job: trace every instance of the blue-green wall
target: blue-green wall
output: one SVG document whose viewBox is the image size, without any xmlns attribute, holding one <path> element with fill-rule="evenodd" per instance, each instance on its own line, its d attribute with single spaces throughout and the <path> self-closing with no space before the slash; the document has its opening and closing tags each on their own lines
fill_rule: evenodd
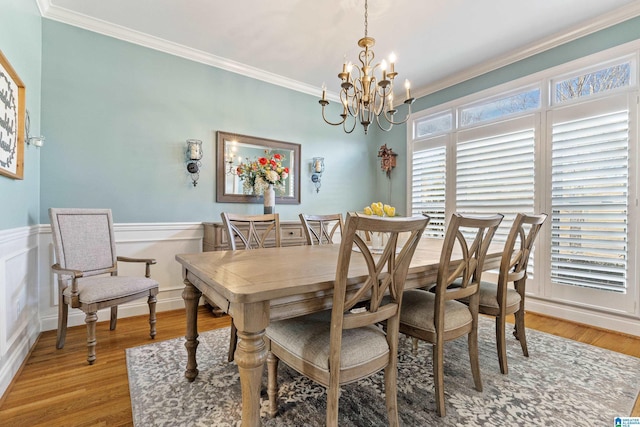
<svg viewBox="0 0 640 427">
<path fill-rule="evenodd" d="M 284 219 L 296 219 L 299 212 L 326 213 L 360 209 L 370 202 L 375 191 L 375 180 L 371 179 L 378 165 L 376 154 L 379 146 L 372 136 L 365 137 L 361 130 L 347 136 L 340 128 L 324 125 L 316 97 L 308 95 L 53 21 L 43 19 L 43 80 L 42 85 L 43 133 L 48 140 L 42 150 L 40 222 L 48 223 L 47 208 L 52 207 L 111 207 L 116 222 L 166 222 L 219 221 L 221 211 L 261 214 L 262 206 L 257 204 L 216 204 L 215 199 L 215 132 L 219 130 L 301 144 L 302 166 L 301 205 L 279 205 L 276 209 Z M 184 161 L 185 140 L 191 138 L 203 140 L 204 159 L 197 188 L 192 186 Z M 313 156 L 324 156 L 326 168 L 320 193 L 316 193 L 308 171 Z"/>
<path fill-rule="evenodd" d="M 31 123 L 31 134 L 36 135 L 40 133 L 41 40 L 41 19 L 35 1 L 15 0 L 0 0 L 0 49 L 8 60 L 26 87 L 26 106 L 30 113 Z M 16 180 L 0 175 L 0 230 L 21 227 L 40 223 L 39 210 L 40 182 L 40 151 L 34 147 L 26 146 L 24 152 L 24 180 Z"/>
</svg>

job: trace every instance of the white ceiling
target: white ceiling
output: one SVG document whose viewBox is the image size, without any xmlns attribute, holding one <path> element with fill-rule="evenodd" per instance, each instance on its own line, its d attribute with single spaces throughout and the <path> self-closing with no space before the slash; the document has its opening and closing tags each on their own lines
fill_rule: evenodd
<svg viewBox="0 0 640 427">
<path fill-rule="evenodd" d="M 321 86 L 325 81 L 329 91 L 338 92 L 338 76 L 344 56 L 356 63 L 359 50 L 356 43 L 364 34 L 364 0 L 36 0 L 44 17 L 70 24 L 319 96 Z M 398 81 L 411 80 L 413 96 L 420 96 L 556 45 L 640 14 L 640 0 L 369 0 L 368 35 L 376 39 L 376 62 L 393 51 L 397 57 Z M 402 85 L 398 83 L 396 92 L 402 91 Z"/>
</svg>

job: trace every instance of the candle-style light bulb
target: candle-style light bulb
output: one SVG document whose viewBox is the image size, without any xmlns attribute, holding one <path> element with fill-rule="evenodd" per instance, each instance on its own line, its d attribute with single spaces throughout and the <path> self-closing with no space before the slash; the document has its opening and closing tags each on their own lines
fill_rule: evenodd
<svg viewBox="0 0 640 427">
<path fill-rule="evenodd" d="M 386 80 L 387 78 L 387 64 L 386 60 L 383 59 L 381 62 L 380 66 L 382 70 L 382 80 Z"/>
<path fill-rule="evenodd" d="M 396 55 L 392 52 L 389 56 L 390 68 L 390 72 L 394 73 L 394 66 L 396 59 Z"/>
<path fill-rule="evenodd" d="M 408 79 L 406 80 L 404 85 L 406 90 L 406 97 L 407 99 L 411 98 L 410 93 L 410 83 Z"/>
<path fill-rule="evenodd" d="M 326 100 L 326 85 L 323 81 L 322 88 L 322 100 Z"/>
</svg>

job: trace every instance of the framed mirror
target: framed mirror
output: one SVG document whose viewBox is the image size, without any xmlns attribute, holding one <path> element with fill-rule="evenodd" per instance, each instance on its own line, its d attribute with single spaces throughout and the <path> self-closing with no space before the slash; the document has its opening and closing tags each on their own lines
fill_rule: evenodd
<svg viewBox="0 0 640 427">
<path fill-rule="evenodd" d="M 216 186 L 216 201 L 226 203 L 264 203 L 259 187 L 253 182 L 253 177 L 238 171 L 239 166 L 241 171 L 262 159 L 277 159 L 279 169 L 287 171 L 286 178 L 281 180 L 281 184 L 275 186 L 276 204 L 300 204 L 300 157 L 301 145 L 298 144 L 218 131 L 217 135 Z"/>
</svg>

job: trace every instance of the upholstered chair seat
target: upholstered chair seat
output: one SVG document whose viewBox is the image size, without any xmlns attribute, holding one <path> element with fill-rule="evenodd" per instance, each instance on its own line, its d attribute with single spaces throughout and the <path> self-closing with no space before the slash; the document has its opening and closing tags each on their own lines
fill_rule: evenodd
<svg viewBox="0 0 640 427">
<path fill-rule="evenodd" d="M 82 303 L 90 304 L 134 295 L 145 291 L 149 291 L 159 286 L 158 282 L 151 278 L 127 276 L 113 276 L 109 277 L 109 286 L 104 286 L 104 277 L 93 277 L 81 278 L 77 280 L 79 300 Z M 72 288 L 68 287 L 63 291 L 63 295 L 69 299 L 72 295 Z"/>
<path fill-rule="evenodd" d="M 268 326 L 267 333 L 272 343 L 288 349 L 293 355 L 322 370 L 329 370 L 331 311 L 325 311 L 317 314 L 274 322 Z M 340 363 L 341 370 L 349 370 L 368 363 L 376 359 L 388 359 L 389 348 L 386 335 L 381 328 L 371 325 L 361 328 L 343 330 Z"/>
<path fill-rule="evenodd" d="M 404 325 L 435 333 L 435 322 L 434 318 L 436 301 L 435 294 L 431 292 L 425 292 L 421 290 L 409 290 L 404 292 L 403 303 L 400 319 Z M 466 305 L 455 300 L 449 300 L 444 302 L 446 314 L 444 318 L 444 332 L 448 331 L 463 328 L 467 325 L 470 329 L 473 319 L 471 313 Z"/>
<path fill-rule="evenodd" d="M 499 310 L 499 304 L 496 296 L 498 287 L 496 283 L 482 281 L 480 285 L 479 296 L 479 300 L 480 314 L 491 309 Z M 521 298 L 517 291 L 511 287 L 506 290 L 506 305 L 505 307 L 507 311 L 516 311 L 520 304 Z"/>
</svg>

